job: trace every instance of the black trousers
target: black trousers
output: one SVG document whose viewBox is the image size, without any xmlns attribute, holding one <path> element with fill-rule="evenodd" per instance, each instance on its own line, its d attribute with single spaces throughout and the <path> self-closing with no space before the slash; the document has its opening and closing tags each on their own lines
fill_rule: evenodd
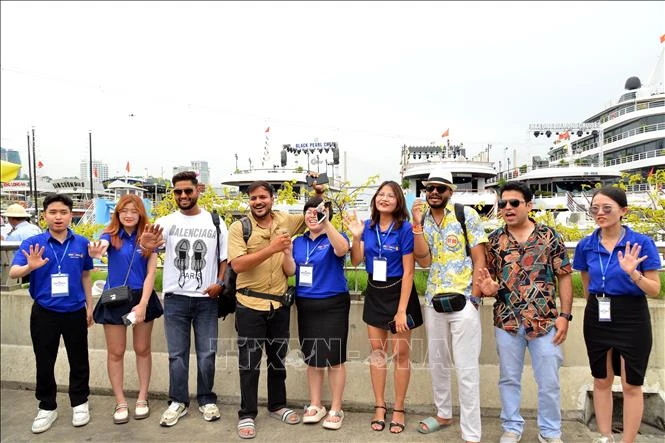
<svg viewBox="0 0 665 443">
<path fill-rule="evenodd" d="M 263 346 L 266 352 L 268 373 L 267 385 L 268 393 L 268 409 L 273 412 L 286 406 L 286 372 L 284 361 L 288 351 L 290 312 L 290 308 L 282 307 L 271 312 L 254 310 L 238 304 L 235 315 L 235 323 L 238 336 L 239 367 L 241 395 L 241 407 L 238 413 L 239 418 L 257 418 L 258 387 Z"/>
<path fill-rule="evenodd" d="M 34 302 L 32 309 L 30 321 L 30 330 L 36 362 L 36 397 L 39 401 L 39 408 L 46 410 L 55 410 L 57 406 L 56 399 L 57 387 L 55 379 L 54 370 L 61 335 L 63 338 L 70 366 L 69 383 L 69 394 L 71 406 L 75 407 L 88 401 L 89 392 L 89 368 L 86 312 L 85 308 L 72 312 L 64 313 L 52 311 L 42 307 Z"/>
</svg>

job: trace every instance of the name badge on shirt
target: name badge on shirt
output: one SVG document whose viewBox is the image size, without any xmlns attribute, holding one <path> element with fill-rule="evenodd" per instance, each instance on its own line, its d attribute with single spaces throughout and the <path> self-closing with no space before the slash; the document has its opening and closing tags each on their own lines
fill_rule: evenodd
<svg viewBox="0 0 665 443">
<path fill-rule="evenodd" d="M 382 257 L 375 257 L 373 260 L 373 280 L 383 282 L 387 281 L 387 259 Z"/>
<path fill-rule="evenodd" d="M 313 283 L 313 265 L 301 264 L 299 270 L 299 286 L 307 287 L 311 287 Z"/>
<path fill-rule="evenodd" d="M 611 307 L 610 298 L 604 296 L 597 299 L 598 300 L 598 304 L 599 322 L 611 322 Z"/>
<path fill-rule="evenodd" d="M 59 274 L 51 274 L 51 297 L 64 297 L 68 296 L 68 274 L 57 273 Z"/>
</svg>

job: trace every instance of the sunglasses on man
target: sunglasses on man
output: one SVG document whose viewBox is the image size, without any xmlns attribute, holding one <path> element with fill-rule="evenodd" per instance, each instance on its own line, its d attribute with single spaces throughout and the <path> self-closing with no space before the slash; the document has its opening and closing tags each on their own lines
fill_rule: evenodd
<svg viewBox="0 0 665 443">
<path fill-rule="evenodd" d="M 499 209 L 505 209 L 509 203 L 511 207 L 515 208 L 519 207 L 521 203 L 526 203 L 526 201 L 517 199 L 510 199 L 506 200 L 500 199 L 497 204 Z"/>
<path fill-rule="evenodd" d="M 194 190 L 193 188 L 186 188 L 184 189 L 173 189 L 173 192 L 175 196 L 181 196 L 183 193 L 184 191 L 185 195 L 190 196 L 193 194 Z"/>
<path fill-rule="evenodd" d="M 431 193 L 432 192 L 435 190 L 440 194 L 445 192 L 450 188 L 444 185 L 429 185 L 426 187 L 426 191 Z"/>
</svg>

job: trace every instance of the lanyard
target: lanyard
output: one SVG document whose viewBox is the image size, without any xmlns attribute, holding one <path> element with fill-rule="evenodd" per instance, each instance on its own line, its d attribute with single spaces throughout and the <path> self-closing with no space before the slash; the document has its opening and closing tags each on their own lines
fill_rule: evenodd
<svg viewBox="0 0 665 443">
<path fill-rule="evenodd" d="M 58 274 L 62 273 L 61 272 L 61 264 L 65 257 L 70 243 L 70 238 L 65 241 L 66 246 L 62 256 L 62 258 L 59 258 L 53 246 L 49 241 L 49 243 L 54 254 L 58 267 Z"/>
<path fill-rule="evenodd" d="M 306 241 L 306 259 L 305 264 L 308 264 L 310 257 L 310 249 L 309 245 L 311 240 L 310 241 Z M 324 236 L 319 239 L 314 245 L 312 252 L 313 253 L 326 237 Z"/>
<path fill-rule="evenodd" d="M 376 227 L 376 231 L 377 241 L 379 245 L 379 251 L 378 253 L 380 258 L 382 257 L 382 253 L 383 245 L 381 241 L 379 232 L 380 228 L 379 223 L 377 223 Z M 388 238 L 394 226 L 394 222 L 391 222 L 391 223 L 388 230 L 386 234 L 385 233 L 386 238 Z"/>
<path fill-rule="evenodd" d="M 604 295 L 605 289 L 605 281 L 606 273 L 609 268 L 610 263 L 613 256 L 614 250 L 616 249 L 616 245 L 620 244 L 623 239 L 625 235 L 625 228 L 622 227 L 621 235 L 612 251 L 610 251 L 610 255 L 604 267 L 600 253 L 600 231 L 598 237 L 597 248 L 598 258 L 600 266 L 602 279 L 602 291 Z"/>
</svg>

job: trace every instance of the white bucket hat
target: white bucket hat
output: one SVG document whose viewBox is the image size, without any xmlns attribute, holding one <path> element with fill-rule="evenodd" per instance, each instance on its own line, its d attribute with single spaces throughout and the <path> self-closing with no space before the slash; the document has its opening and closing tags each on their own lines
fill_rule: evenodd
<svg viewBox="0 0 665 443">
<path fill-rule="evenodd" d="M 439 184 L 447 186 L 454 190 L 458 187 L 454 184 L 451 172 L 446 169 L 438 168 L 433 170 L 429 175 L 427 181 L 423 181 L 423 185 L 428 186 L 431 184 Z"/>
<path fill-rule="evenodd" d="M 28 218 L 31 216 L 27 212 L 25 208 L 19 204 L 13 204 L 8 206 L 6 210 L 4 211 L 3 215 L 7 217 L 16 218 Z"/>
</svg>

